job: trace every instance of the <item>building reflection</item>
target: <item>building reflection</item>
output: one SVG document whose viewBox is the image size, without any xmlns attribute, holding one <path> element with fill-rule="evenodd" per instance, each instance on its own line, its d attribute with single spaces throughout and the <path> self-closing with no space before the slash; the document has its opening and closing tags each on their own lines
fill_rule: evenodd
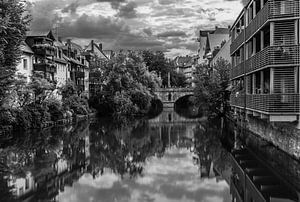
<svg viewBox="0 0 300 202">
<path fill-rule="evenodd" d="M 9 201 L 18 200 L 31 202 L 40 201 L 57 201 L 58 193 L 64 191 L 64 186 L 72 186 L 73 182 L 78 180 L 82 176 L 86 169 L 89 158 L 89 130 L 88 125 L 81 125 L 73 128 L 68 132 L 62 130 L 58 131 L 44 131 L 41 133 L 25 134 L 29 136 L 34 135 L 42 138 L 46 135 L 52 135 L 59 132 L 60 137 L 57 141 L 53 139 L 45 144 L 38 144 L 42 142 L 33 141 L 33 144 L 25 145 L 19 145 L 3 149 L 4 154 L 8 154 L 3 159 L 2 155 L 3 162 L 12 170 L 6 172 L 3 177 L 7 182 L 7 189 L 11 189 L 11 198 L 7 198 L 4 200 Z"/>
<path fill-rule="evenodd" d="M 261 151 L 258 155 L 249 144 L 242 144 L 240 140 L 237 135 L 240 131 L 235 130 L 235 136 L 236 140 L 232 151 L 230 155 L 231 159 L 232 169 L 232 173 L 230 183 L 230 191 L 232 195 L 232 201 L 241 202 L 269 202 L 267 201 L 273 202 L 277 201 L 284 202 L 289 202 L 293 201 L 296 202 L 300 201 L 300 197 L 299 187 L 291 184 L 292 179 L 286 178 L 281 174 L 273 167 L 268 164 L 269 159 L 265 159 L 263 151 Z M 293 161 L 289 161 L 288 158 L 285 160 L 291 162 L 290 167 L 297 164 L 299 167 L 299 162 Z M 300 177 L 294 174 L 294 178 L 298 178 Z M 264 145 L 263 147 L 270 146 L 271 145 Z M 259 137 L 251 137 L 256 139 Z M 249 138 L 247 142 L 250 142 Z"/>
</svg>

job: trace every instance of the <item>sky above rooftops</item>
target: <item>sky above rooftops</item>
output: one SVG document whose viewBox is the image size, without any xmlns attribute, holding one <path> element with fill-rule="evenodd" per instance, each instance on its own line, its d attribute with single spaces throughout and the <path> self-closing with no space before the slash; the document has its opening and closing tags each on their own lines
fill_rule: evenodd
<svg viewBox="0 0 300 202">
<path fill-rule="evenodd" d="M 54 29 L 54 33 L 64 38 L 69 38 L 82 45 L 88 45 L 92 38 L 98 43 L 103 43 L 103 49 L 117 50 L 120 49 L 136 49 L 141 50 L 146 49 L 159 50 L 164 51 L 167 56 L 172 58 L 179 55 L 196 55 L 198 44 L 196 40 L 199 34 L 199 30 L 212 29 L 216 26 L 221 27 L 227 27 L 231 25 L 239 14 L 246 0 L 27 0 L 31 3 L 28 8 L 31 10 L 32 18 L 31 29 L 35 31 L 45 31 L 50 29 Z"/>
</svg>

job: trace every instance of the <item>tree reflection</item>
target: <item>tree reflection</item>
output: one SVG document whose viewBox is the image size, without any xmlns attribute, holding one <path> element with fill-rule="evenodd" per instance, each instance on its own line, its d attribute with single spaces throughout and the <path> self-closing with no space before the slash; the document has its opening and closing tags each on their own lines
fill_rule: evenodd
<svg viewBox="0 0 300 202">
<path fill-rule="evenodd" d="M 203 123 L 199 124 L 195 131 L 195 151 L 196 157 L 194 157 L 194 163 L 199 165 L 199 169 L 201 173 L 201 177 L 210 177 L 213 168 L 214 175 L 216 172 L 218 175 L 221 174 L 227 170 L 230 170 L 231 167 L 229 157 L 229 153 L 224 149 L 220 140 L 221 136 L 221 127 L 220 129 L 221 120 L 217 119 L 213 119 Z"/>
<path fill-rule="evenodd" d="M 136 121 L 125 127 L 116 128 L 114 124 L 109 124 L 103 123 L 99 125 L 92 125 L 91 131 L 91 142 L 94 142 L 91 146 L 91 160 L 90 171 L 94 177 L 103 174 L 103 170 L 108 167 L 111 171 L 118 174 L 123 178 L 127 173 L 131 177 L 141 176 L 143 173 L 143 166 L 147 158 L 162 152 L 162 143 L 157 135 L 157 133 L 149 128 L 147 121 Z"/>
</svg>

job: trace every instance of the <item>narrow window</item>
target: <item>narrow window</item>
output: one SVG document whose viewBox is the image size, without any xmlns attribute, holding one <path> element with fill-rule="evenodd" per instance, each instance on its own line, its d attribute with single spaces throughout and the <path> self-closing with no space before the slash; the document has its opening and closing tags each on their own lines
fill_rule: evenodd
<svg viewBox="0 0 300 202">
<path fill-rule="evenodd" d="M 23 59 L 23 69 L 26 70 L 27 70 L 28 66 L 28 60 L 27 59 Z"/>
</svg>

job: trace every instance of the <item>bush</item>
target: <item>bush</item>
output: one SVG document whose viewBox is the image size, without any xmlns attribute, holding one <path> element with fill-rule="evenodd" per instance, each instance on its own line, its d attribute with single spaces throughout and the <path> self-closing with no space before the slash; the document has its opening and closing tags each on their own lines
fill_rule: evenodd
<svg viewBox="0 0 300 202">
<path fill-rule="evenodd" d="M 29 104 L 31 105 L 27 105 L 21 109 L 17 110 L 16 113 L 17 114 L 16 117 L 17 120 L 14 126 L 14 128 L 19 129 L 25 129 L 38 128 L 42 128 L 43 124 L 51 120 L 51 116 L 49 112 L 48 113 L 48 108 L 45 106 L 34 104 Z"/>
<path fill-rule="evenodd" d="M 64 110 L 63 110 L 61 101 L 60 101 L 56 99 L 47 99 L 45 103 L 51 116 L 51 120 L 54 121 L 56 121 L 64 118 Z"/>
<path fill-rule="evenodd" d="M 16 118 L 16 111 L 12 109 L 3 109 L 1 110 L 0 111 L 0 125 L 2 126 L 9 125 L 13 125 L 15 124 L 17 119 Z"/>
<path fill-rule="evenodd" d="M 64 103 L 63 104 L 65 109 L 71 109 L 73 110 L 75 114 L 82 115 L 88 115 L 89 111 L 89 109 L 88 104 L 86 100 L 77 96 L 78 95 L 73 95 L 66 99 L 64 99 Z"/>
</svg>

